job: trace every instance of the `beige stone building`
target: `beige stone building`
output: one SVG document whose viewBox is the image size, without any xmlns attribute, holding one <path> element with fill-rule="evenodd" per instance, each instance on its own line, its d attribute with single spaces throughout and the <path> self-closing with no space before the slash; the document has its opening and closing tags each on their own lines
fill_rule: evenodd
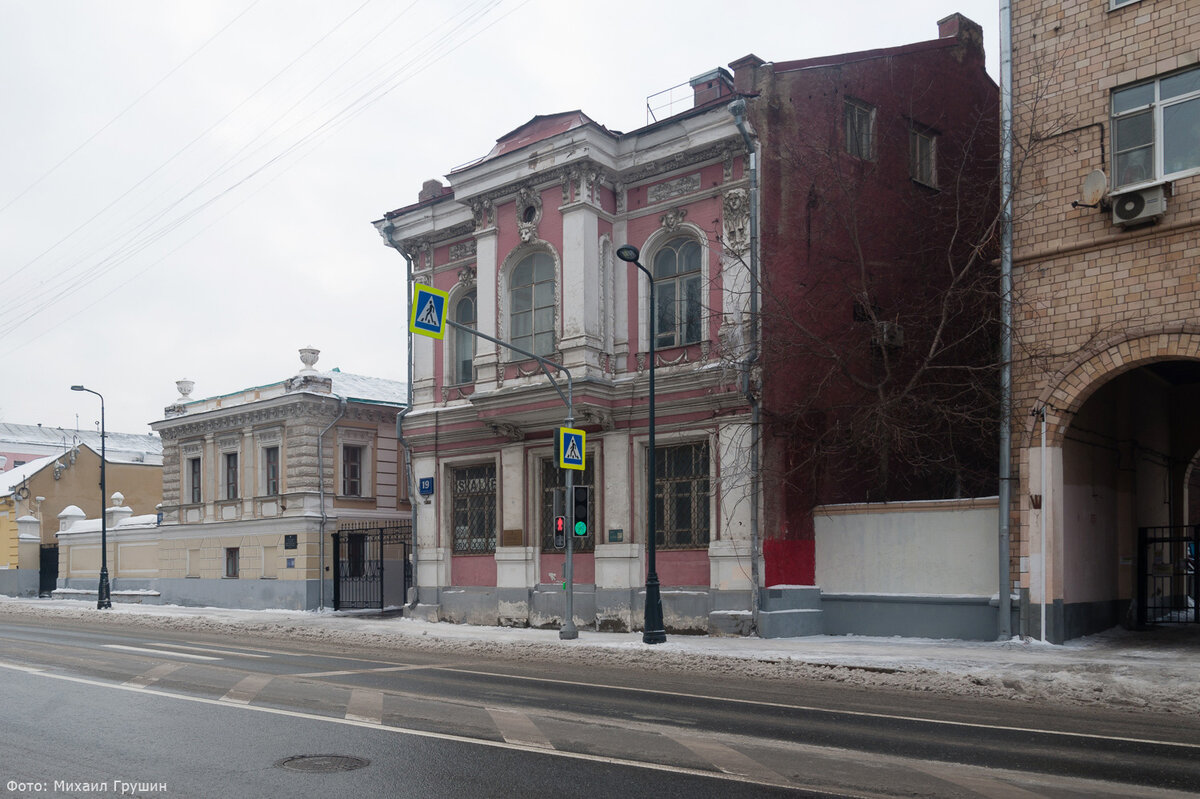
<svg viewBox="0 0 1200 799">
<path fill-rule="evenodd" d="M 292 378 L 226 395 L 194 400 L 190 380 L 178 383 L 182 395 L 152 427 L 163 438 L 162 522 L 137 516 L 118 500 L 111 509 L 108 536 L 113 598 L 138 597 L 139 601 L 224 607 L 313 609 L 333 604 L 335 567 L 334 534 L 351 528 L 348 573 L 358 580 L 378 566 L 378 548 L 367 550 L 366 531 L 405 525 L 411 516 L 396 434 L 396 419 L 407 397 L 405 383 L 314 369 L 318 350 L 300 350 L 304 368 Z M 60 519 L 59 538 L 67 552 L 66 573 L 59 586 L 67 591 L 95 590 L 100 522 L 77 515 Z"/>
<path fill-rule="evenodd" d="M 1200 389 L 1200 1 L 1187 0 L 1018 0 L 1012 3 L 1015 176 L 1013 275 L 1014 352 L 1013 373 L 1014 516 L 1011 572 L 1022 601 L 1022 632 L 1061 641 L 1125 622 L 1142 625 L 1196 619 L 1196 581 L 1187 560 L 1197 547 L 1195 458 L 1200 446 L 1200 425 L 1193 411 Z"/>
</svg>

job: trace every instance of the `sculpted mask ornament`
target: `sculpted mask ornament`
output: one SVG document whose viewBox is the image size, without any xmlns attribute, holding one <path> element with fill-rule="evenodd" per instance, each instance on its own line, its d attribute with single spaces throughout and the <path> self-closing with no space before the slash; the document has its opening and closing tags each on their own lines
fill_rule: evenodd
<svg viewBox="0 0 1200 799">
<path fill-rule="evenodd" d="M 687 216 L 687 209 L 677 208 L 669 211 L 660 218 L 660 223 L 662 227 L 668 231 L 675 231 Z"/>
<path fill-rule="evenodd" d="M 725 194 L 723 200 L 724 243 L 726 250 L 732 254 L 739 254 L 744 252 L 748 249 L 750 241 L 748 224 L 749 220 L 749 203 L 747 190 L 742 189 L 734 189 Z"/>
<path fill-rule="evenodd" d="M 476 267 L 472 266 L 468 266 L 458 269 L 458 281 L 461 286 L 470 287 L 474 285 L 476 281 Z"/>
<path fill-rule="evenodd" d="M 517 192 L 516 207 L 518 229 L 521 242 L 527 244 L 537 240 L 538 236 L 537 226 L 542 216 L 543 205 L 540 193 L 525 185 Z"/>
</svg>

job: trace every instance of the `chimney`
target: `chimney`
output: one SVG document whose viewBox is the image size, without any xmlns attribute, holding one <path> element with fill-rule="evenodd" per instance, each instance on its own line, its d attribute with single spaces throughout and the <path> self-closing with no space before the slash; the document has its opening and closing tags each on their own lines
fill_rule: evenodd
<svg viewBox="0 0 1200 799">
<path fill-rule="evenodd" d="M 441 182 L 435 179 L 431 179 L 424 182 L 418 196 L 418 201 L 423 202 L 438 197 L 445 193 L 445 188 Z"/>
<path fill-rule="evenodd" d="M 723 97 L 730 96 L 733 91 L 733 79 L 729 72 L 719 67 L 711 71 L 691 79 L 690 83 L 694 93 L 694 107 L 700 107 Z"/>
<path fill-rule="evenodd" d="M 983 31 L 981 26 L 960 13 L 954 13 L 938 21 L 939 38 L 955 38 L 970 51 L 981 59 L 984 57 Z"/>
</svg>

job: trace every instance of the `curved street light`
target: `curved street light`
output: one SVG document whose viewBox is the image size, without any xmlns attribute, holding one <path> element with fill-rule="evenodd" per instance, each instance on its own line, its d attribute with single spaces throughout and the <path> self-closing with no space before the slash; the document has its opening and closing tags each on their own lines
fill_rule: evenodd
<svg viewBox="0 0 1200 799">
<path fill-rule="evenodd" d="M 640 252 L 636 247 L 627 244 L 617 248 L 616 255 L 620 260 L 633 264 L 647 277 L 649 284 L 648 338 L 649 342 L 649 432 L 647 475 L 647 550 L 648 554 L 643 642 L 648 645 L 666 642 L 659 580 L 656 569 L 656 541 L 657 523 L 655 511 L 656 448 L 655 431 L 655 337 L 654 324 L 655 302 L 655 287 L 653 275 L 639 261 Z"/>
<path fill-rule="evenodd" d="M 104 403 L 104 398 L 99 392 L 89 389 L 81 385 L 73 385 L 70 390 L 91 393 L 100 398 L 101 410 L 101 442 L 100 485 L 101 500 L 100 507 L 101 529 L 101 565 L 98 592 L 97 609 L 111 609 L 111 600 L 109 578 L 107 566 L 107 516 L 105 506 L 107 501 L 106 484 L 106 448 L 105 443 L 106 437 Z"/>
</svg>

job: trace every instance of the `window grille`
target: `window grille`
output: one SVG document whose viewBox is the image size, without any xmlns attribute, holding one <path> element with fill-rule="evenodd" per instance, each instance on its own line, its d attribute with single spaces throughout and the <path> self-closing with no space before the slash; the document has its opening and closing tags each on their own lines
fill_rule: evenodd
<svg viewBox="0 0 1200 799">
<path fill-rule="evenodd" d="M 706 441 L 675 446 L 656 448 L 655 509 L 657 525 L 656 547 L 662 549 L 686 549 L 707 547 L 710 539 L 710 484 L 709 475 L 710 465 L 709 446 Z"/>
<path fill-rule="evenodd" d="M 496 503 L 496 468 L 493 464 L 451 469 L 452 483 L 453 551 L 457 554 L 468 554 L 494 552 L 496 547 L 497 512 Z"/>
</svg>

